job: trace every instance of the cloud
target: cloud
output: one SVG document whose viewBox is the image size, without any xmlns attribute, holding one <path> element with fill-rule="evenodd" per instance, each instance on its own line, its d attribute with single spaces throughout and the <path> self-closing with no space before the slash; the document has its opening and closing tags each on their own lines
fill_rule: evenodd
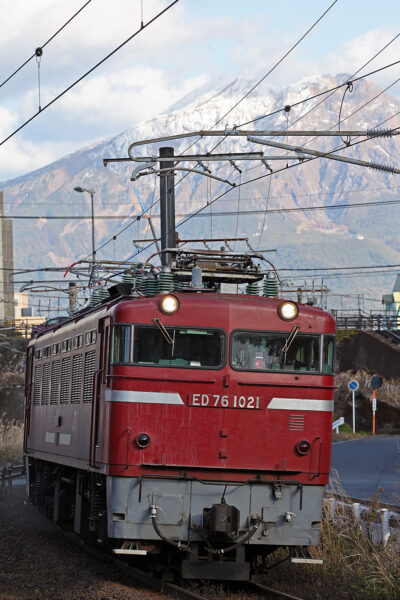
<svg viewBox="0 0 400 600">
<path fill-rule="evenodd" d="M 61 108 L 59 112 L 65 113 L 67 121 L 72 121 L 78 118 L 83 123 L 108 124 L 115 128 L 123 127 L 154 116 L 165 109 L 180 98 L 206 82 L 206 75 L 190 78 L 182 82 L 178 86 L 172 87 L 166 75 L 163 71 L 147 67 L 141 67 L 121 70 L 117 73 L 101 75 L 86 81 L 76 88 L 63 99 Z"/>
<path fill-rule="evenodd" d="M 268 71 L 305 31 L 304 18 L 298 22 L 294 10 L 285 16 L 285 28 L 273 27 L 278 7 L 265 12 L 263 3 L 257 2 L 242 10 L 222 2 L 217 6 L 214 14 L 206 0 L 194 5 L 181 1 L 136 37 L 10 141 L 0 148 L 1 164 L 0 178 L 4 179 L 44 165 L 72 150 L 129 128 L 137 122 L 160 114 L 186 94 L 212 79 L 240 76 L 257 79 Z M 41 62 L 41 101 L 42 107 L 140 27 L 142 2 L 127 0 L 97 0 L 92 2 L 58 35 L 46 46 Z M 395 34 L 392 26 L 376 28 L 336 45 L 332 33 L 329 51 L 319 42 L 330 29 L 328 20 L 316 37 L 312 34 L 266 79 L 265 84 L 283 87 L 310 75 L 354 71 L 365 62 Z M 71 0 L 66 3 L 56 3 L 52 0 L 38 0 L 34 3 L 23 0 L 3 0 L 2 35 L 0 39 L 0 50 L 3 57 L 0 82 L 25 60 L 82 6 L 82 0 Z M 37 66 L 35 59 L 1 89 L 0 132 L 3 137 L 35 112 L 38 106 Z M 168 0 L 144 0 L 143 5 L 145 24 L 169 4 Z M 391 61 L 394 49 L 399 47 L 400 39 L 372 64 L 372 68 Z M 383 85 L 389 83 L 392 72 L 386 71 L 374 82 Z"/>
<path fill-rule="evenodd" d="M 350 40 L 343 42 L 334 52 L 330 52 L 317 63 L 320 72 L 341 73 L 355 73 L 387 44 L 392 40 L 397 33 L 395 27 L 389 26 L 378 28 L 367 32 Z M 395 53 L 400 51 L 400 36 L 393 43 L 368 65 L 362 69 L 358 76 L 380 68 L 394 62 Z M 390 68 L 382 71 L 369 80 L 383 88 L 390 84 L 399 76 L 398 69 L 394 68 Z"/>
<path fill-rule="evenodd" d="M 40 141 L 36 143 L 30 140 L 19 139 L 16 137 L 9 140 L 7 143 L 0 147 L 0 162 L 1 166 L 0 173 L 0 180 L 4 180 L 16 177 L 22 174 L 42 167 L 52 162 L 58 158 L 73 151 L 76 147 L 76 143 L 67 143 L 64 141 L 56 142 Z"/>
<path fill-rule="evenodd" d="M 286 57 L 282 62 L 266 79 L 266 84 L 284 87 L 289 83 L 313 75 L 348 73 L 353 73 L 357 71 L 378 52 L 397 34 L 395 26 L 383 26 L 368 31 L 351 39 L 344 41 L 336 46 L 333 51 L 324 51 L 323 46 L 318 53 L 308 45 L 306 41 Z M 293 44 L 304 32 L 299 29 L 296 36 L 293 31 L 283 34 L 279 39 L 273 34 L 267 37 L 263 37 L 260 32 L 265 27 L 265 23 L 260 16 L 260 21 L 256 24 L 255 28 L 244 22 L 240 43 L 232 48 L 232 60 L 237 64 L 240 71 L 250 73 L 252 77 L 261 77 L 280 60 Z M 394 52 L 400 50 L 400 36 L 384 51 L 365 68 L 361 72 L 361 74 L 377 69 L 394 61 Z M 388 69 L 373 77 L 373 82 L 381 87 L 385 87 L 399 76 L 395 69 Z M 243 54 L 243 46 L 247 48 Z"/>
</svg>

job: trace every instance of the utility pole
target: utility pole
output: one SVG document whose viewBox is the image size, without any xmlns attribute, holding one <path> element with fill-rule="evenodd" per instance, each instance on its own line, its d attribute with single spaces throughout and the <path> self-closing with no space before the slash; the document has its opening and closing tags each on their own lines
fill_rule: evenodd
<svg viewBox="0 0 400 600">
<path fill-rule="evenodd" d="M 174 174 L 174 162 L 168 161 L 163 161 L 162 158 L 170 157 L 174 156 L 174 147 L 161 147 L 159 156 L 160 164 L 160 201 L 161 223 L 161 262 L 162 266 L 169 266 L 172 260 L 172 256 L 168 253 L 162 252 L 167 248 L 173 248 L 176 244 L 175 221 L 175 207 Z"/>
<path fill-rule="evenodd" d="M 72 314 L 76 309 L 76 300 L 77 296 L 76 283 L 74 282 L 69 282 L 69 310 Z"/>
<path fill-rule="evenodd" d="M 74 187 L 74 191 L 76 191 L 79 193 L 83 193 L 85 192 L 90 194 L 91 200 L 91 235 L 92 253 L 92 257 L 93 263 L 91 268 L 91 272 L 89 284 L 91 284 L 93 277 L 93 273 L 95 269 L 95 259 L 96 255 L 95 244 L 95 236 L 94 213 L 94 197 L 95 191 L 90 188 L 84 188 L 80 186 L 76 186 L 78 187 Z"/>
</svg>

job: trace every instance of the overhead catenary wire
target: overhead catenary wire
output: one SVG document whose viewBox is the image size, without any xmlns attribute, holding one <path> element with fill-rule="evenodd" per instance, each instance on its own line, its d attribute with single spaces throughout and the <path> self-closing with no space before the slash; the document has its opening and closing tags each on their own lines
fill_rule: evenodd
<svg viewBox="0 0 400 600">
<path fill-rule="evenodd" d="M 247 92 L 243 95 L 241 99 L 236 102 L 224 115 L 218 119 L 214 126 L 215 127 L 221 122 L 242 102 L 274 71 L 305 38 L 317 25 L 332 8 L 336 4 L 338 0 L 334 0 L 326 10 L 322 14 L 312 25 L 291 47 L 284 55 L 281 59 L 279 59 L 257 83 Z"/>
<path fill-rule="evenodd" d="M 0 142 L 0 146 L 3 144 L 35 118 L 39 113 L 44 111 L 52 104 L 73 87 L 96 68 L 99 66 L 136 35 L 179 1 L 180 0 L 175 0 L 155 17 L 144 25 L 142 20 L 140 30 L 134 34 L 103 59 L 65 90 L 42 108 L 35 114 L 11 134 L 2 141 Z M 308 34 L 337 2 L 337 0 L 335 0 L 311 27 L 282 58 L 259 82 L 253 89 L 246 93 L 245 97 L 230 110 L 232 110 L 260 84 L 286 57 Z M 115 240 L 115 235 L 111 239 L 97 249 L 96 251 L 100 250 L 113 240 Z"/>
<path fill-rule="evenodd" d="M 223 197 L 231 191 L 229 188 L 220 194 L 206 205 L 203 206 L 187 217 L 176 226 L 176 228 L 180 227 L 186 223 L 186 222 L 200 213 L 204 210 L 209 206 Z M 317 157 L 305 158 L 301 163 L 293 164 L 275 171 L 274 170 L 274 174 L 294 168 L 317 159 Z M 249 185 L 248 184 L 271 176 L 271 172 L 263 175 L 241 183 L 240 186 Z M 368 138 L 359 141 L 351 143 L 351 146 L 357 145 L 370 140 Z M 140 254 L 141 250 L 130 255 L 126 260 L 128 260 Z M 334 149 L 329 150 L 327 153 L 339 150 L 344 148 L 341 146 Z M 146 250 L 152 246 L 154 242 L 145 247 Z M 392 129 L 396 131 L 400 129 L 400 127 Z M 239 187 L 237 184 L 236 188 Z M 394 116 L 387 119 L 388 120 Z"/>
<path fill-rule="evenodd" d="M 84 10 L 84 8 L 93 0 L 87 0 L 83 6 L 79 9 L 49 38 L 46 42 L 39 46 L 31 56 L 19 67 L 11 74 L 0 84 L 0 88 L 2 87 L 9 81 L 25 66 L 34 58 L 37 56 L 37 50 L 39 49 L 43 50 L 64 28 L 79 14 Z"/>
<path fill-rule="evenodd" d="M 36 118 L 40 114 L 41 114 L 69 91 L 73 88 L 96 69 L 134 38 L 141 33 L 154 22 L 158 19 L 176 4 L 180 1 L 178 0 L 173 0 L 167 7 L 158 13 L 151 19 L 135 32 L 108 54 L 61 92 L 24 122 L 0 142 L 0 146 L 5 143 L 14 136 Z"/>
<path fill-rule="evenodd" d="M 304 212 L 326 210 L 336 210 L 354 208 L 366 208 L 380 206 L 400 204 L 400 199 L 394 200 L 388 200 L 354 203 L 347 203 L 331 205 L 306 206 L 283 208 L 268 208 L 268 195 L 266 198 L 267 204 L 267 208 L 263 209 L 247 209 L 237 210 L 233 213 L 230 211 L 223 211 L 213 212 L 213 217 L 230 216 L 233 218 L 242 215 L 270 214 L 296 212 Z M 25 215 L 7 216 L 0 215 L 0 219 L 4 219 L 49 220 L 92 220 L 91 215 L 56 215 L 47 216 L 41 215 Z M 128 219 L 134 219 L 121 231 L 124 231 L 136 221 L 140 220 L 141 216 L 123 215 L 96 215 L 92 218 L 99 220 Z M 182 218 L 189 216 L 187 213 L 177 213 L 176 216 Z M 195 215 L 199 217 L 209 217 L 209 213 Z M 153 214 L 152 218 L 160 218 L 160 214 Z M 265 226 L 265 218 L 263 224 Z"/>
<path fill-rule="evenodd" d="M 328 93 L 330 91 L 334 91 L 346 84 L 344 83 L 330 89 L 326 91 L 302 100 L 297 103 L 292 105 L 292 107 L 324 94 Z M 359 79 L 365 78 L 371 75 L 381 71 L 385 69 L 400 63 L 400 61 L 396 61 L 396 62 L 386 65 L 367 74 L 363 75 L 363 76 L 353 80 L 353 81 L 357 81 Z M 277 113 L 281 112 L 282 108 L 278 110 L 273 112 L 268 115 L 263 116 L 270 116 Z M 191 148 L 196 142 L 191 143 L 183 152 L 185 152 Z M 188 175 L 184 175 L 177 183 L 174 187 L 180 183 Z M 112 241 L 113 238 L 109 238 L 111 239 L 107 241 L 103 245 L 99 250 Z M 285 169 L 279 169 L 281 170 L 274 171 L 275 174 Z M 293 167 L 298 165 L 290 165 L 287 169 Z M 307 159 L 303 162 L 309 162 L 310 159 Z M 254 122 L 254 120 L 247 122 L 249 123 Z M 141 251 L 147 250 L 144 247 Z M 396 115 L 391 115 L 393 116 L 389 118 L 391 118 Z M 239 126 L 247 124 L 245 123 Z M 244 182 L 245 185 L 248 182 Z M 216 124 L 218 124 L 218 120 Z M 262 118 L 264 117 L 259 117 Z M 254 167 L 257 168 L 259 167 Z"/>
<path fill-rule="evenodd" d="M 205 205 L 186 217 L 182 222 L 177 225 L 177 228 L 186 223 L 190 219 L 201 213 L 206 208 L 230 192 L 232 189 L 228 189 L 209 202 Z M 305 158 L 301 163 L 293 164 L 278 170 L 274 171 L 274 174 L 293 168 L 316 159 L 316 157 Z M 129 256 L 126 260 L 137 256 L 142 252 L 149 251 L 149 248 L 153 246 L 155 242 L 151 242 L 146 246 L 129 255 Z M 269 173 L 244 182 L 240 183 L 240 187 L 272 175 Z M 370 141 L 370 137 L 356 142 L 352 142 L 351 146 L 360 144 L 366 141 Z M 114 236 L 106 241 L 97 251 L 103 248 L 114 239 Z M 337 147 L 337 148 L 329 150 L 326 154 L 342 149 L 344 147 Z M 396 116 L 396 114 L 388 118 L 378 125 L 379 126 Z M 400 128 L 395 128 L 390 131 L 396 131 Z M 122 265 L 124 260 L 119 263 Z M 158 203 L 158 199 L 156 203 Z"/>
<path fill-rule="evenodd" d="M 346 120 L 364 108 L 379 97 L 394 85 L 400 81 L 400 78 L 397 78 L 377 94 L 371 98 L 366 102 L 357 108 L 341 120 L 341 122 Z M 378 127 L 387 121 L 396 116 L 400 112 L 397 112 L 387 119 L 380 123 Z M 344 143 L 342 147 L 337 149 L 345 149 L 351 146 L 351 143 Z M 315 139 L 315 137 L 311 137 L 302 145 L 306 145 Z M 247 172 L 257 169 L 260 166 L 255 166 L 247 169 L 246 173 Z M 329 129 L 332 130 L 338 123 L 334 123 Z M 355 141 L 359 136 L 353 138 Z M 372 136 L 368 139 L 373 139 L 374 136 Z M 276 170 L 275 173 L 279 172 L 279 170 Z M 336 151 L 335 149 L 330 152 Z M 346 83 L 342 85 L 347 85 Z"/>
<path fill-rule="evenodd" d="M 99 246 L 99 250 L 104 247 L 108 242 L 106 242 L 106 244 L 103 244 L 100 248 Z M 114 235 L 113 237 L 110 241 L 111 243 L 112 239 L 116 238 L 115 237 Z M 136 218 L 134 222 L 136 221 L 137 217 Z M 123 217 L 121 218 L 125 218 L 127 217 Z M 124 227 L 124 229 L 123 232 L 125 229 Z"/>
<path fill-rule="evenodd" d="M 216 127 L 221 122 L 263 82 L 286 58 L 316 26 L 338 1 L 335 0 L 312 25 L 291 47 L 284 55 L 281 59 L 280 59 L 268 70 L 266 74 L 262 76 L 252 88 L 247 92 L 223 115 L 215 122 L 212 128 Z M 184 154 L 198 142 L 200 138 L 190 144 L 183 152 Z M 181 183 L 188 175 L 188 173 L 181 177 L 181 179 L 173 186 L 175 187 Z M 214 147 L 210 152 L 211 152 L 226 138 L 222 138 Z"/>
<path fill-rule="evenodd" d="M 352 74 L 343 81 L 342 86 L 346 85 L 349 81 L 353 82 L 356 75 L 376 58 L 394 42 L 400 35 L 400 34 L 397 34 L 387 43 L 365 63 Z M 324 98 L 317 103 L 312 107 L 289 124 L 290 128 L 291 127 L 298 122 L 302 120 L 312 112 L 319 106 L 325 102 L 334 94 L 336 90 L 333 90 L 329 95 Z"/>
<path fill-rule="evenodd" d="M 255 85 L 247 92 L 221 117 L 215 123 L 212 128 L 216 127 L 220 123 L 260 85 L 289 55 L 305 38 L 316 26 L 333 7 L 338 2 L 335 0 L 331 4 L 312 25 L 291 47 L 284 55 L 284 56 L 275 63 L 267 72 L 264 76 L 259 79 Z M 226 138 L 224 137 L 216 143 L 210 151 L 211 154 Z M 193 142 L 190 146 L 183 151 L 185 152 L 198 142 Z M 177 186 L 186 176 L 185 174 L 177 183 Z"/>
<path fill-rule="evenodd" d="M 315 160 L 316 157 L 312 158 L 307 158 L 302 161 L 302 163 L 298 163 L 294 164 L 288 166 L 274 171 L 274 175 L 282 171 L 286 171 L 288 169 L 292 168 L 311 161 L 311 160 Z M 215 201 L 226 195 L 231 190 L 227 190 L 227 191 L 223 193 L 215 199 L 207 204 L 207 206 L 205 206 L 201 209 L 193 214 L 188 216 L 188 218 L 190 218 L 197 215 L 197 213 L 209 206 Z M 259 177 L 240 183 L 240 186 L 259 180 L 271 175 L 271 173 Z M 355 143 L 354 143 L 348 145 L 347 147 L 347 145 L 335 148 L 323 154 L 329 154 L 330 152 L 334 152 L 338 150 L 340 150 L 350 146 L 355 145 Z M 400 61 L 395 62 L 397 63 L 391 63 L 391 64 L 376 70 L 370 73 L 371 74 L 373 74 L 388 67 L 389 66 L 400 63 Z M 394 117 L 398 113 L 396 113 L 390 117 L 382 122 L 380 125 L 384 123 Z M 337 86 L 333 89 L 338 89 L 344 85 L 346 84 L 342 84 L 342 85 Z M 188 150 L 194 144 L 191 144 L 184 152 Z M 370 140 L 368 139 L 370 138 L 362 140 L 360 141 L 362 142 Z M 395 81 L 394 83 L 387 87 L 386 90 L 393 85 L 394 85 Z M 187 176 L 185 176 L 177 183 L 179 183 Z M 140 250 L 142 251 L 147 250 L 147 247 Z M 397 132 L 398 128 L 391 130 Z M 305 100 L 302 101 L 298 103 L 301 103 L 307 101 Z M 237 189 L 239 186 L 237 183 L 236 185 Z M 280 110 L 275 112 L 281 112 L 281 108 Z M 185 219 L 184 223 L 189 219 Z M 363 76 L 364 77 L 368 76 L 369 74 Z M 253 169 L 256 168 L 260 168 L 258 167 L 253 167 Z M 376 98 L 375 96 L 371 101 Z M 248 171 L 252 170 L 251 167 Z M 356 143 L 360 143 L 361 142 L 356 142 Z M 150 244 L 149 248 L 152 245 Z M 276 113 L 272 113 L 270 114 L 274 114 Z M 136 253 L 135 256 L 137 255 Z"/>
<path fill-rule="evenodd" d="M 297 192 L 296 197 L 332 196 L 339 195 L 361 194 L 375 192 L 395 190 L 399 189 L 400 185 L 394 185 L 396 186 L 376 187 L 366 187 L 361 190 L 354 190 L 336 189 L 332 191 L 326 191 L 298 193 Z M 132 201 L 126 202 L 118 201 L 116 202 L 102 202 L 103 206 L 114 206 L 132 205 Z M 280 194 L 275 196 L 269 196 L 269 200 L 288 198 L 292 198 L 292 195 L 288 194 Z M 19 206 L 38 206 L 38 202 L 27 202 L 23 200 L 19 202 Z M 40 202 L 40 206 L 60 206 L 60 202 Z M 87 204 L 83 202 L 79 203 L 68 202 L 68 206 L 72 206 L 87 207 Z M 256 199 L 252 197 L 245 197 L 241 196 L 242 201 L 250 201 Z M 2 205 L 8 205 L 15 206 L 15 202 L 10 202 L 4 201 Z M 226 198 L 227 201 L 237 202 L 237 198 Z M 257 196 L 257 200 L 267 199 L 267 196 Z M 196 200 L 192 200 L 194 203 Z"/>
<path fill-rule="evenodd" d="M 292 109 L 300 105 L 322 96 L 336 91 L 347 84 L 347 81 L 333 87 L 303 99 L 291 104 Z M 364 79 L 380 72 L 387 69 L 400 64 L 400 59 L 389 64 L 383 66 L 359 77 L 351 79 L 353 84 L 358 81 Z M 247 125 L 268 117 L 281 113 L 284 107 L 280 108 L 255 118 L 246 122 L 241 123 L 236 127 L 243 127 Z"/>
<path fill-rule="evenodd" d="M 387 268 L 400 267 L 400 264 L 387 264 L 389 265 L 382 264 L 377 265 L 359 265 L 355 266 L 331 267 L 297 267 L 299 268 L 293 267 L 282 267 L 278 270 L 283 271 L 299 271 L 303 272 L 318 271 L 333 271 L 331 270 L 340 271 L 344 271 L 354 269 L 376 269 Z"/>
<path fill-rule="evenodd" d="M 337 0 L 334 1 L 303 35 L 285 54 L 257 83 L 252 89 L 247 92 L 232 108 L 215 123 L 213 127 L 217 126 L 220 122 L 250 94 L 255 90 L 277 66 L 290 54 L 311 31 L 331 9 L 337 2 Z M 187 151 L 197 142 L 192 142 L 183 152 Z M 174 186 L 175 188 L 187 175 L 186 173 Z"/>
</svg>

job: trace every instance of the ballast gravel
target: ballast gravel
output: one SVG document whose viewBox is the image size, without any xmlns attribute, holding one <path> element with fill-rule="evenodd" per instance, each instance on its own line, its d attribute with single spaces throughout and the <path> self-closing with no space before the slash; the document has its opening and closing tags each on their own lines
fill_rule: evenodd
<svg viewBox="0 0 400 600">
<path fill-rule="evenodd" d="M 37 508 L 25 502 L 25 487 L 22 485 L 13 487 L 12 494 L 0 492 L 0 600 L 164 600 L 170 596 L 151 591 L 143 587 L 111 563 L 90 556 L 72 540 L 64 536 L 54 524 L 39 513 Z"/>
</svg>

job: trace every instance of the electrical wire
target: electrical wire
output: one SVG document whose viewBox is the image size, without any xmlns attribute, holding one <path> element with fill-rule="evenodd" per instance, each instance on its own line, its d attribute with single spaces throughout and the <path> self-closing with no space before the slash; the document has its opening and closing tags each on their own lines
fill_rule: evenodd
<svg viewBox="0 0 400 600">
<path fill-rule="evenodd" d="M 303 212 L 325 210 L 334 210 L 352 208 L 367 208 L 373 206 L 396 204 L 400 204 L 400 199 L 396 200 L 378 201 L 360 203 L 328 205 L 302 207 L 267 209 L 242 210 L 238 213 L 242 215 L 261 214 L 288 213 L 289 212 Z M 230 216 L 234 217 L 237 213 L 233 213 L 229 211 L 221 211 L 213 213 L 215 217 L 220 216 Z M 176 217 L 185 217 L 189 215 L 177 214 Z M 199 214 L 198 217 L 207 215 Z M 265 225 L 265 218 L 264 223 Z"/>
<path fill-rule="evenodd" d="M 297 193 L 295 197 L 332 196 L 346 194 L 359 194 L 384 191 L 400 189 L 400 185 L 395 186 L 377 187 L 369 188 L 368 186 L 361 190 L 345 190 L 323 191 L 311 193 Z M 127 202 L 103 202 L 102 205 L 107 207 L 110 206 L 115 206 L 132 205 L 132 201 Z M 257 196 L 257 198 L 249 197 L 241 197 L 242 201 L 251 201 L 256 199 L 259 200 L 267 199 L 267 196 Z M 29 202 L 21 201 L 18 205 L 18 207 L 23 206 L 37 206 L 39 202 Z M 291 194 L 271 196 L 270 195 L 269 200 L 275 199 L 292 198 Z M 40 202 L 40 206 L 60 206 L 60 202 Z M 87 207 L 87 203 L 81 202 L 83 203 L 68 203 L 68 206 L 72 206 Z M 10 202 L 4 201 L 3 204 L 15 206 L 15 202 Z M 236 202 L 236 197 L 231 199 L 225 199 Z M 191 200 L 194 202 L 197 200 Z"/>
<path fill-rule="evenodd" d="M 311 161 L 312 160 L 314 160 L 318 157 L 314 157 L 312 158 L 308 158 L 303 160 L 302 163 L 296 163 L 280 169 L 274 171 L 274 175 L 280 172 L 285 170 L 285 171 L 289 169 Z M 254 178 L 248 181 L 239 184 L 236 184 L 236 188 L 243 185 L 262 179 L 271 175 L 271 173 L 269 173 L 257 178 Z M 392 63 L 363 76 L 363 78 L 387 68 L 396 64 L 400 63 L 400 61 L 395 62 L 397 63 Z M 327 152 L 326 154 L 328 154 L 354 145 L 360 143 L 360 142 L 355 142 L 357 143 L 352 143 L 347 146 L 347 145 L 339 147 L 338 147 Z M 205 206 L 186 218 L 181 224 L 178 224 L 178 226 L 187 222 L 188 218 L 193 218 L 191 217 L 198 216 L 196 215 L 207 207 Z M 209 206 L 231 191 L 230 189 L 220 195 L 216 198 L 208 203 L 207 206 Z M 398 114 L 397 112 L 395 115 L 393 115 L 384 121 L 379 125 L 381 125 L 392 118 Z M 365 107 L 366 105 L 380 95 L 379 93 L 378 95 L 363 105 L 361 108 Z M 386 89 L 380 93 L 382 93 L 388 89 L 398 81 L 396 79 L 396 81 L 389 85 Z M 331 89 L 335 90 L 347 84 L 341 84 Z M 180 183 L 186 176 L 185 174 L 176 185 Z M 282 108 L 278 111 L 275 111 L 272 113 L 269 114 L 276 114 L 276 112 L 281 112 Z M 370 138 L 361 140 L 361 142 L 362 142 L 369 141 L 369 139 Z M 192 143 L 184 152 L 194 145 L 194 143 Z M 306 101 L 307 100 L 303 100 L 296 104 L 299 104 Z M 362 78 L 362 77 L 355 79 L 353 82 L 357 80 Z M 142 249 L 142 251 L 146 250 L 148 247 Z M 246 124 L 248 124 L 247 123 L 240 125 L 242 126 Z M 251 168 L 246 171 L 248 171 L 252 170 Z M 394 131 L 398 129 L 397 127 L 396 129 L 392 131 Z M 135 257 L 138 254 L 134 254 Z M 318 96 L 322 94 L 320 94 L 316 95 Z M 260 168 L 258 167 L 253 167 L 256 168 Z M 313 98 L 317 96 L 311 97 Z M 354 112 L 351 114 L 354 114 L 355 110 Z M 327 90 L 330 91 L 332 90 Z M 326 93 L 328 92 L 323 92 Z M 254 121 L 249 121 L 252 122 Z"/>
<path fill-rule="evenodd" d="M 334 90 L 339 89 L 340 86 L 341 88 L 341 85 L 339 85 L 334 88 L 331 88 L 331 89 L 306 99 L 304 99 L 301 101 L 291 106 L 294 106 L 300 104 L 316 97 Z M 370 72 L 370 73 L 363 76 L 364 77 L 356 78 L 358 79 L 365 78 L 369 76 L 392 66 L 399 63 L 400 61 L 396 61 L 395 63 L 391 63 L 390 65 L 386 65 L 383 67 L 374 71 Z M 115 236 L 113 236 L 113 238 L 112 238 L 106 242 L 101 246 L 97 249 L 99 250 L 103 248 L 109 243 L 114 239 Z M 240 185 L 243 185 L 249 183 L 252 181 L 259 179 L 260 178 L 257 178 L 244 183 Z M 213 202 L 220 198 L 228 192 L 225 192 L 225 193 L 213 200 Z M 265 116 L 269 116 L 271 115 L 281 111 L 275 111 L 272 113 L 270 113 L 270 115 L 263 115 Z M 189 215 L 188 218 L 193 218 L 191 217 L 196 215 Z M 147 248 L 148 247 L 144 248 L 140 251 L 145 251 Z M 253 90 L 251 90 L 246 94 L 248 95 Z M 224 118 L 225 118 L 226 115 L 225 114 L 220 120 Z M 298 165 L 291 165 L 289 168 Z M 136 256 L 136 255 L 141 252 L 138 252 L 133 255 Z M 331 5 L 328 10 L 330 10 L 330 8 L 334 5 Z M 250 121 L 248 122 L 254 122 L 254 120 Z M 280 171 L 275 171 L 275 173 L 279 172 Z M 309 162 L 309 160 L 308 160 L 304 162 Z M 185 222 L 188 220 L 186 219 L 184 222 Z M 217 123 L 219 122 L 221 121 L 217 121 Z M 265 75 L 264 79 L 266 77 Z M 258 119 L 259 118 L 255 119 L 258 120 Z M 180 225 L 179 223 L 178 227 Z M 232 109 L 233 110 L 234 106 Z M 259 117 L 262 118 L 264 117 Z M 125 229 L 124 227 L 124 229 L 123 232 Z M 117 236 L 119 235 L 118 233 Z"/>
<path fill-rule="evenodd" d="M 290 105 L 292 109 L 300 105 L 322 96 L 329 93 L 336 91 L 345 85 L 347 85 L 347 79 L 346 82 L 337 85 L 324 91 L 318 93 L 301 100 Z M 400 64 L 400 60 L 399 60 L 374 70 L 364 75 L 352 79 L 353 84 L 361 79 L 365 79 L 384 70 Z M 237 125 L 238 128 L 243 127 L 249 124 L 254 123 L 262 119 L 273 116 L 277 114 L 281 113 L 284 107 L 282 107 L 271 112 L 260 116 L 256 118 L 243 123 Z"/>
<path fill-rule="evenodd" d="M 161 11 L 154 17 L 108 54 L 85 73 L 66 88 L 38 111 L 35 113 L 10 134 L 0 142 L 0 146 L 5 143 L 14 136 L 39 115 L 52 105 L 84 79 L 129 42 L 143 31 L 150 25 L 158 19 L 172 7 L 180 1 L 178 0 L 173 0 L 166 8 Z"/>
<path fill-rule="evenodd" d="M 363 69 L 392 44 L 400 35 L 400 34 L 396 34 L 383 48 L 381 48 L 378 52 L 356 71 L 341 84 L 342 86 L 347 85 L 348 82 L 353 82 L 353 78 Z M 291 127 L 298 122 L 302 120 L 312 112 L 319 106 L 325 102 L 334 94 L 336 90 L 331 92 L 328 96 L 320 101 L 302 115 L 296 119 L 292 122 L 288 125 Z"/>
<path fill-rule="evenodd" d="M 316 26 L 323 18 L 333 7 L 337 2 L 337 0 L 334 1 L 313 24 L 299 39 L 284 55 L 247 93 L 243 95 L 243 97 L 235 103 L 235 105 L 231 108 L 221 117 L 217 121 L 214 126 L 215 127 L 221 122 L 242 102 L 273 72 L 289 55 L 305 38 Z"/>
<path fill-rule="evenodd" d="M 199 214 L 209 206 L 223 197 L 233 190 L 230 188 L 220 194 L 206 205 L 203 206 L 187 217 L 175 227 L 178 228 L 185 224 L 189 220 Z M 289 169 L 294 168 L 317 159 L 317 157 L 312 157 L 308 159 L 305 159 L 301 162 L 293 164 L 275 171 L 274 170 L 274 175 L 282 171 L 286 171 Z M 129 260 L 139 255 L 142 251 L 147 250 L 155 243 L 153 242 L 141 250 L 130 255 L 119 263 L 122 265 L 124 261 Z M 240 186 L 248 185 L 248 184 L 271 176 L 271 172 L 241 183 Z M 367 139 L 363 139 L 357 142 L 351 143 L 351 147 L 371 140 Z M 325 153 L 327 154 L 344 148 L 343 147 L 339 147 L 328 151 Z M 394 129 L 391 131 L 397 131 L 400 127 Z M 114 273 L 114 276 L 119 274 L 121 273 Z M 388 118 L 387 121 L 394 116 Z"/>
<path fill-rule="evenodd" d="M 268 211 L 268 207 L 270 194 L 272 178 L 272 176 L 269 180 L 269 184 L 268 191 L 265 208 L 263 212 L 264 216 L 262 226 L 260 232 L 260 234 L 256 248 L 256 250 L 259 248 L 264 231 L 265 224 Z"/>
<path fill-rule="evenodd" d="M 334 0 L 334 1 L 314 23 L 303 35 L 285 54 L 262 78 L 258 81 L 256 85 L 251 88 L 236 104 L 215 123 L 213 127 L 215 127 L 250 94 L 260 85 L 273 70 L 279 66 L 283 61 L 301 42 L 332 8 L 336 4 L 338 0 Z M 190 144 L 183 152 L 184 153 L 186 152 L 197 143 L 198 139 L 196 141 Z M 188 174 L 186 174 L 173 186 L 175 187 L 185 179 Z"/>
<path fill-rule="evenodd" d="M 39 47 L 42 49 L 50 43 L 69 23 L 93 0 L 87 0 L 87 2 L 76 12 L 43 44 Z M 10 75 L 0 84 L 0 88 L 2 87 L 9 81 L 27 64 L 36 56 L 36 50 L 27 60 Z"/>
<path fill-rule="evenodd" d="M 211 128 L 212 129 L 225 119 L 230 113 L 254 91 L 286 58 L 301 42 L 333 7 L 337 2 L 339 0 L 335 0 L 314 23 L 284 55 L 262 78 L 258 80 L 256 84 L 237 101 L 223 116 L 218 119 Z M 181 153 L 183 154 L 195 145 L 201 138 L 199 137 L 198 139 L 189 144 L 189 146 Z M 177 187 L 190 173 L 185 173 L 173 187 Z M 210 152 L 214 151 L 226 138 L 226 135 L 214 146 Z"/>
<path fill-rule="evenodd" d="M 376 269 L 387 268 L 400 267 L 400 264 L 391 264 L 387 265 L 382 264 L 378 265 L 368 265 L 370 266 L 363 265 L 340 267 L 321 267 L 307 268 L 301 267 L 297 268 L 291 267 L 285 268 L 283 267 L 279 268 L 279 271 L 299 271 L 303 272 L 318 271 L 333 271 L 331 270 L 340 271 L 344 271 L 354 269 Z"/>
</svg>

